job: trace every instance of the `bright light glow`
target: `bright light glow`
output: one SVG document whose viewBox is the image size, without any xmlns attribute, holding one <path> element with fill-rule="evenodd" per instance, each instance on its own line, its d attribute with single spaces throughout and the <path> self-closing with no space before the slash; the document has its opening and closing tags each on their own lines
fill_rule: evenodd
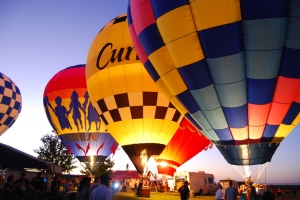
<svg viewBox="0 0 300 200">
<path fill-rule="evenodd" d="M 250 167 L 251 166 L 240 166 L 232 165 L 238 172 L 243 178 L 244 179 L 250 179 L 254 182 L 256 182 L 258 180 L 265 169 L 268 163 L 266 163 L 264 164 L 254 165 Z M 252 173 L 253 171 L 254 173 L 254 174 Z"/>
<path fill-rule="evenodd" d="M 166 167 L 167 165 L 167 163 L 165 162 L 160 162 L 159 165 L 163 167 Z"/>
<path fill-rule="evenodd" d="M 142 166 L 145 167 L 146 166 L 149 159 L 149 157 L 148 157 L 146 149 L 143 149 L 143 150 L 140 155 L 141 161 Z"/>
<path fill-rule="evenodd" d="M 115 182 L 114 184 L 114 188 L 118 188 L 119 186 L 119 182 Z"/>
<path fill-rule="evenodd" d="M 246 179 L 250 179 L 251 178 L 251 174 L 250 167 L 248 166 L 244 166 L 245 176 Z"/>
<path fill-rule="evenodd" d="M 94 156 L 90 156 L 90 162 L 93 163 L 94 163 Z"/>
</svg>

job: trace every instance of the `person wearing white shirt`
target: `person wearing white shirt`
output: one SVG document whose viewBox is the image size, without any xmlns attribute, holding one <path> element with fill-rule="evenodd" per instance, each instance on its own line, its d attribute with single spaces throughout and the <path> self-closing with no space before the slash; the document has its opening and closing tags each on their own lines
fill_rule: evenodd
<svg viewBox="0 0 300 200">
<path fill-rule="evenodd" d="M 112 200 L 112 192 L 109 188 L 109 184 L 111 179 L 108 175 L 109 174 L 104 174 L 100 176 L 100 182 L 101 184 L 91 192 L 89 200 Z"/>
<path fill-rule="evenodd" d="M 220 184 L 218 184 L 217 189 L 219 190 L 216 191 L 215 198 L 217 200 L 223 200 L 224 194 L 222 189 L 222 185 Z"/>
</svg>

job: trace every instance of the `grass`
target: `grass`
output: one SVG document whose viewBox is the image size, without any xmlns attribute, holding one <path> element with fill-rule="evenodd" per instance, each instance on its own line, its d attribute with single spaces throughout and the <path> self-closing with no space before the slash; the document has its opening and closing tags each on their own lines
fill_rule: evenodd
<svg viewBox="0 0 300 200">
<path fill-rule="evenodd" d="M 133 190 L 128 192 L 119 192 L 113 195 L 113 200 L 180 200 L 180 197 L 178 193 L 166 193 L 154 192 L 150 192 L 150 197 L 136 197 L 135 198 Z M 281 197 L 278 197 L 276 194 L 275 199 L 278 200 L 300 200 L 300 195 L 299 193 L 296 195 L 285 195 Z M 199 199 L 204 200 L 215 200 L 215 196 L 213 195 L 204 195 L 200 196 L 196 196 L 194 199 L 193 197 L 189 199 L 191 200 L 195 199 L 195 200 Z"/>
<path fill-rule="evenodd" d="M 179 193 L 168 193 L 154 192 L 150 192 L 150 197 L 136 197 L 135 198 L 133 190 L 128 192 L 119 192 L 115 194 L 114 193 L 113 200 L 152 200 L 180 200 L 180 198 Z M 190 198 L 193 199 L 200 199 L 201 197 L 201 200 L 215 200 L 214 195 L 210 195 L 205 196 L 197 196 L 194 198 Z"/>
</svg>

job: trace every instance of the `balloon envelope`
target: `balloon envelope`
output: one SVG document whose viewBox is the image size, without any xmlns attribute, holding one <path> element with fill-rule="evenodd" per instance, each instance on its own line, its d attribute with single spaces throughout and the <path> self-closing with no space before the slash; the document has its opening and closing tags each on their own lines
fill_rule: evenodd
<svg viewBox="0 0 300 200">
<path fill-rule="evenodd" d="M 12 80 L 2 73 L 0 71 L 0 136 L 11 127 L 18 117 L 21 111 L 22 105 L 22 100 L 19 88 L 17 86 Z"/>
<path fill-rule="evenodd" d="M 173 177 L 178 167 L 179 167 L 193 157 L 199 153 L 203 150 L 207 150 L 209 145 L 210 145 L 210 141 L 197 129 L 185 118 L 184 118 L 180 125 L 180 126 L 174 135 L 161 154 L 156 159 L 158 171 L 158 174 L 165 174 Z"/>
<path fill-rule="evenodd" d="M 102 123 L 93 106 L 88 95 L 85 74 L 85 65 L 76 65 L 62 70 L 53 76 L 49 81 L 44 92 L 44 106 L 47 117 L 50 123 L 57 134 L 70 153 L 72 153 L 77 157 L 80 162 L 103 162 L 111 153 L 115 153 L 118 145 L 114 138 L 107 132 L 104 123 Z"/>
<path fill-rule="evenodd" d="M 230 164 L 241 165 L 250 165 L 261 164 L 270 161 L 275 151 L 280 143 L 300 121 L 300 68 L 298 60 L 300 53 L 300 37 L 299 24 L 300 2 L 280 0 L 272 1 L 233 0 L 223 1 L 189 1 L 131 0 L 128 11 L 129 29 L 139 56 L 153 79 L 162 88 L 166 88 L 165 92 L 169 99 L 178 99 L 179 104 L 174 103 L 175 107 L 183 105 L 203 129 L 203 134 L 215 143 L 224 157 Z"/>
<path fill-rule="evenodd" d="M 151 78 L 140 61 L 135 51 L 129 34 L 126 15 L 120 15 L 105 25 L 97 35 L 92 44 L 87 59 L 87 84 L 89 93 L 97 111 L 107 128 L 129 157 L 139 173 L 143 173 L 144 168 L 149 158 L 153 155 L 159 155 L 170 140 L 178 128 L 183 117 L 168 100 Z"/>
</svg>

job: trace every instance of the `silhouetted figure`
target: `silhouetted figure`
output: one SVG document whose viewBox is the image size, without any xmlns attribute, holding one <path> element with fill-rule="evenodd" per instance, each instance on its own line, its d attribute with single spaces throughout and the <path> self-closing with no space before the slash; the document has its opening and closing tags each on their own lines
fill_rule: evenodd
<svg viewBox="0 0 300 200">
<path fill-rule="evenodd" d="M 38 172 L 36 177 L 35 177 L 31 180 L 31 184 L 35 189 L 39 191 L 43 191 L 44 189 L 45 184 L 44 180 L 45 179 L 41 177 L 41 173 L 39 172 Z"/>
<path fill-rule="evenodd" d="M 186 200 L 188 199 L 190 195 L 190 191 L 188 185 L 188 181 L 185 181 L 183 186 L 181 186 L 178 190 L 178 191 L 180 194 L 181 200 Z"/>
<path fill-rule="evenodd" d="M 91 180 L 92 179 L 88 177 L 84 177 L 80 182 L 80 184 L 78 188 L 78 190 L 76 194 L 76 200 L 88 200 L 89 198 L 89 189 Z"/>
<path fill-rule="evenodd" d="M 26 172 L 22 172 L 21 175 L 21 177 L 14 182 L 14 187 L 16 188 L 16 192 L 15 193 L 19 198 L 23 198 L 25 194 L 26 193 L 30 191 L 28 190 L 36 190 L 31 184 L 29 180 L 29 179 L 26 178 Z"/>
<path fill-rule="evenodd" d="M 59 181 L 57 177 L 53 177 L 53 179 L 51 185 L 51 192 L 59 192 L 59 189 L 60 185 Z"/>
<path fill-rule="evenodd" d="M 79 130 L 79 128 L 78 121 L 82 130 L 83 128 L 81 116 L 80 109 L 85 114 L 86 112 L 82 106 L 78 99 L 78 95 L 76 91 L 73 91 L 71 97 L 70 108 L 67 112 L 67 115 L 73 111 L 72 113 L 72 117 L 75 125 L 76 125 L 78 132 Z"/>
<path fill-rule="evenodd" d="M 57 106 L 55 108 L 55 113 L 58 118 L 61 128 L 63 131 L 66 127 L 68 129 L 72 129 L 72 128 L 69 121 L 67 115 L 68 117 L 67 109 L 63 106 L 62 105 L 62 101 L 61 97 L 57 96 L 55 99 L 55 101 Z"/>
<path fill-rule="evenodd" d="M 142 182 L 139 182 L 138 187 L 136 189 L 136 194 L 138 197 L 141 193 L 142 188 L 143 184 Z"/>
<path fill-rule="evenodd" d="M 83 103 L 83 107 L 85 111 L 86 109 L 87 103 L 88 105 L 88 112 L 87 116 L 88 126 L 88 132 L 91 128 L 92 121 L 93 123 L 94 121 L 96 128 L 96 130 L 99 131 L 100 129 L 100 120 L 101 122 L 100 118 L 95 110 L 95 109 L 92 104 L 88 95 L 88 92 L 86 92 L 84 96 L 85 98 L 85 102 Z"/>
<path fill-rule="evenodd" d="M 256 192 L 256 188 L 253 186 L 251 186 L 250 191 L 249 199 L 252 200 L 260 200 L 260 199 Z"/>
<path fill-rule="evenodd" d="M 275 199 L 274 195 L 270 186 L 266 186 L 265 189 L 265 191 L 262 196 L 262 200 L 275 200 Z"/>
<path fill-rule="evenodd" d="M 9 175 L 7 179 L 7 182 L 4 186 L 4 194 L 6 199 L 8 200 L 12 200 L 16 198 L 14 194 L 14 188 L 15 190 L 14 183 L 14 175 Z"/>
<path fill-rule="evenodd" d="M 45 111 L 48 119 L 49 119 L 49 122 L 54 129 L 56 133 L 57 132 L 58 132 L 57 128 L 55 124 L 52 120 L 49 110 L 49 106 L 55 114 L 56 114 L 54 109 L 50 103 L 48 97 L 49 96 L 45 96 L 45 98 L 43 99 L 45 107 Z"/>
</svg>

